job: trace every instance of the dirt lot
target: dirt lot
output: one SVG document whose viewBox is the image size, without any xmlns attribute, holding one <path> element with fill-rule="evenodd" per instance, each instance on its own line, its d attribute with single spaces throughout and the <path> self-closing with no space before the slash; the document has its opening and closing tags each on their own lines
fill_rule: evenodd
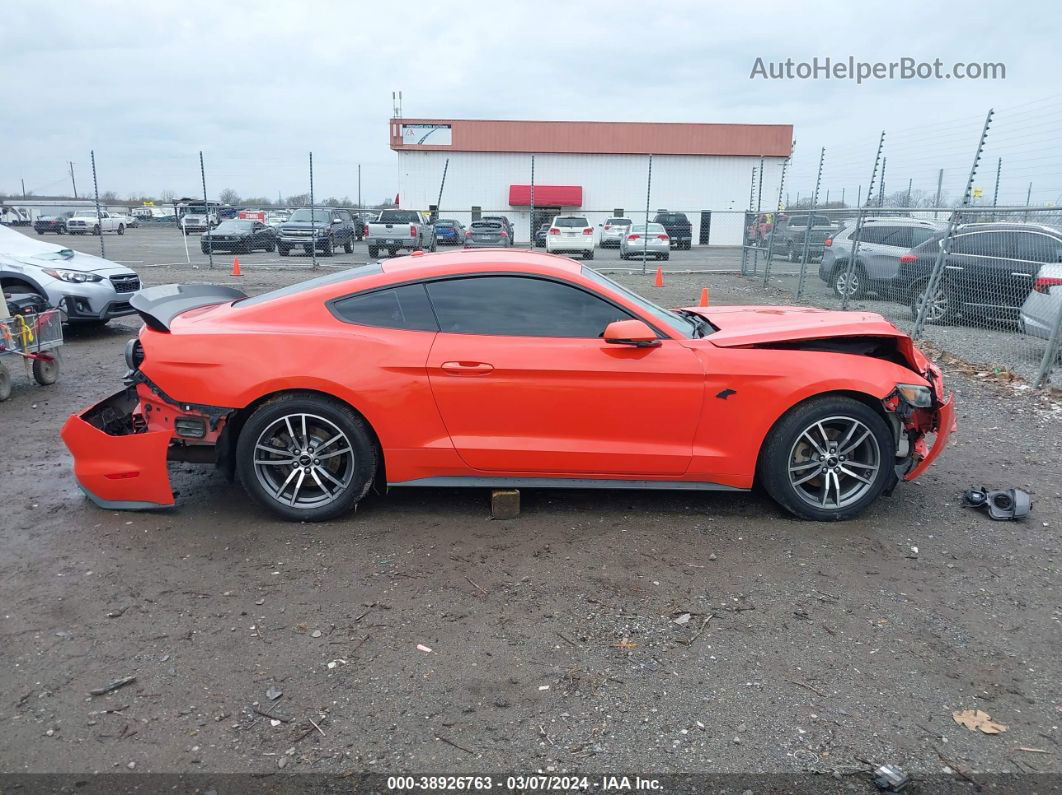
<svg viewBox="0 0 1062 795">
<path fill-rule="evenodd" d="M 57 431 L 65 416 L 119 388 L 123 346 L 139 324 L 128 321 L 68 337 L 59 384 L 31 387 L 19 371 L 5 418 L 3 572 L 0 584 L 0 771 L 347 772 L 596 771 L 850 772 L 890 761 L 915 774 L 1062 771 L 1059 556 L 1062 515 L 1062 410 L 1040 398 L 951 372 L 961 423 L 952 448 L 920 483 L 904 485 L 857 521 L 824 526 L 789 519 L 761 495 L 525 490 L 518 520 L 491 521 L 485 492 L 405 489 L 371 499 L 347 520 L 307 526 L 276 522 L 212 469 L 178 464 L 173 476 L 180 507 L 168 513 L 120 513 L 97 510 L 78 493 Z M 662 290 L 640 275 L 622 280 L 668 305 L 693 303 L 704 285 L 718 304 L 775 299 L 736 275 L 671 276 Z M 1035 514 L 1024 523 L 994 522 L 957 504 L 960 490 L 978 484 L 1031 489 Z M 303 278 L 307 272 L 250 261 L 240 282 L 250 293 Z M 157 255 L 121 256 L 136 260 L 146 283 L 209 280 L 207 272 L 186 265 L 148 267 Z M 992 737 L 958 726 L 951 712 L 982 708 L 1010 730 Z M 101 697 L 88 692 L 130 675 L 136 681 Z"/>
</svg>

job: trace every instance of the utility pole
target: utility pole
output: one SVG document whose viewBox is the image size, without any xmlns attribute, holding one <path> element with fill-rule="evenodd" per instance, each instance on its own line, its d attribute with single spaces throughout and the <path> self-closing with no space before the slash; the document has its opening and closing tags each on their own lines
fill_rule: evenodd
<svg viewBox="0 0 1062 795">
<path fill-rule="evenodd" d="M 20 179 L 22 189 L 22 193 L 23 199 L 26 199 L 27 197 L 25 185 L 24 178 Z"/>
<path fill-rule="evenodd" d="M 68 161 L 70 175 L 72 183 L 73 193 L 74 198 L 77 199 L 78 197 L 74 172 L 74 165 L 73 161 Z"/>
<path fill-rule="evenodd" d="M 909 178 L 909 182 L 908 187 L 905 204 L 907 208 L 911 208 L 912 194 L 913 178 Z"/>
<path fill-rule="evenodd" d="M 357 168 L 358 182 L 357 181 L 358 189 L 358 208 L 362 210 L 362 203 L 361 180 L 361 164 L 359 163 Z"/>
</svg>

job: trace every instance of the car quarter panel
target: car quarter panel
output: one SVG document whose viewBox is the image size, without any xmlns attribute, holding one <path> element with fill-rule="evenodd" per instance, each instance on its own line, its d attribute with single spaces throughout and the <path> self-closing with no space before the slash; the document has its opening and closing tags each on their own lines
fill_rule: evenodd
<svg viewBox="0 0 1062 795">
<path fill-rule="evenodd" d="M 311 390 L 331 395 L 353 407 L 365 417 L 379 438 L 391 480 L 433 476 L 438 468 L 461 466 L 432 396 L 425 364 L 435 333 L 367 327 L 345 323 L 332 316 L 322 301 L 300 305 L 299 325 L 263 324 L 249 318 L 245 324 L 238 316 L 240 308 L 225 307 L 189 312 L 174 321 L 174 335 L 144 329 L 141 336 L 145 357 L 141 370 L 157 386 L 175 401 L 230 408 L 243 409 L 270 395 L 293 390 Z"/>
</svg>

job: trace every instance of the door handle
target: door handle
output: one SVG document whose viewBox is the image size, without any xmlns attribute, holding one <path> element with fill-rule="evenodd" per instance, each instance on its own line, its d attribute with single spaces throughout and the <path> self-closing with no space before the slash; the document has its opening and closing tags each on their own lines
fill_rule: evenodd
<svg viewBox="0 0 1062 795">
<path fill-rule="evenodd" d="M 440 366 L 443 371 L 450 374 L 459 375 L 486 375 L 493 371 L 493 365 L 487 363 L 471 361 L 450 361 L 443 362 Z"/>
</svg>

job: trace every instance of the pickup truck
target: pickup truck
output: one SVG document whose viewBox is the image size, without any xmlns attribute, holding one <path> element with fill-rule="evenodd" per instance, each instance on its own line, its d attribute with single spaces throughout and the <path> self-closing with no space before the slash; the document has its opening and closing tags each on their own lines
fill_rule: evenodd
<svg viewBox="0 0 1062 795">
<path fill-rule="evenodd" d="M 763 247 L 769 245 L 773 254 L 783 254 L 792 262 L 799 262 L 803 254 L 804 242 L 807 236 L 809 258 L 819 258 L 824 253 L 824 240 L 838 230 L 828 215 L 811 214 L 811 227 L 808 226 L 809 214 L 805 212 L 791 215 L 779 215 L 773 231 L 773 239 L 769 232 L 762 242 Z"/>
<path fill-rule="evenodd" d="M 66 221 L 66 229 L 69 234 L 86 234 L 99 235 L 103 232 L 116 232 L 119 236 L 124 234 L 126 226 L 122 218 L 112 215 L 105 211 L 101 211 L 98 216 L 95 211 L 82 211 L 76 213 Z"/>
<path fill-rule="evenodd" d="M 692 244 L 692 225 L 684 213 L 659 210 L 653 222 L 663 225 L 675 249 L 690 249 Z"/>
<path fill-rule="evenodd" d="M 400 250 L 405 249 L 410 251 L 427 249 L 435 252 L 437 245 L 434 228 L 426 214 L 418 211 L 391 209 L 382 211 L 378 219 L 365 225 L 365 238 L 370 258 L 378 257 L 381 249 L 386 249 L 392 257 Z"/>
</svg>

